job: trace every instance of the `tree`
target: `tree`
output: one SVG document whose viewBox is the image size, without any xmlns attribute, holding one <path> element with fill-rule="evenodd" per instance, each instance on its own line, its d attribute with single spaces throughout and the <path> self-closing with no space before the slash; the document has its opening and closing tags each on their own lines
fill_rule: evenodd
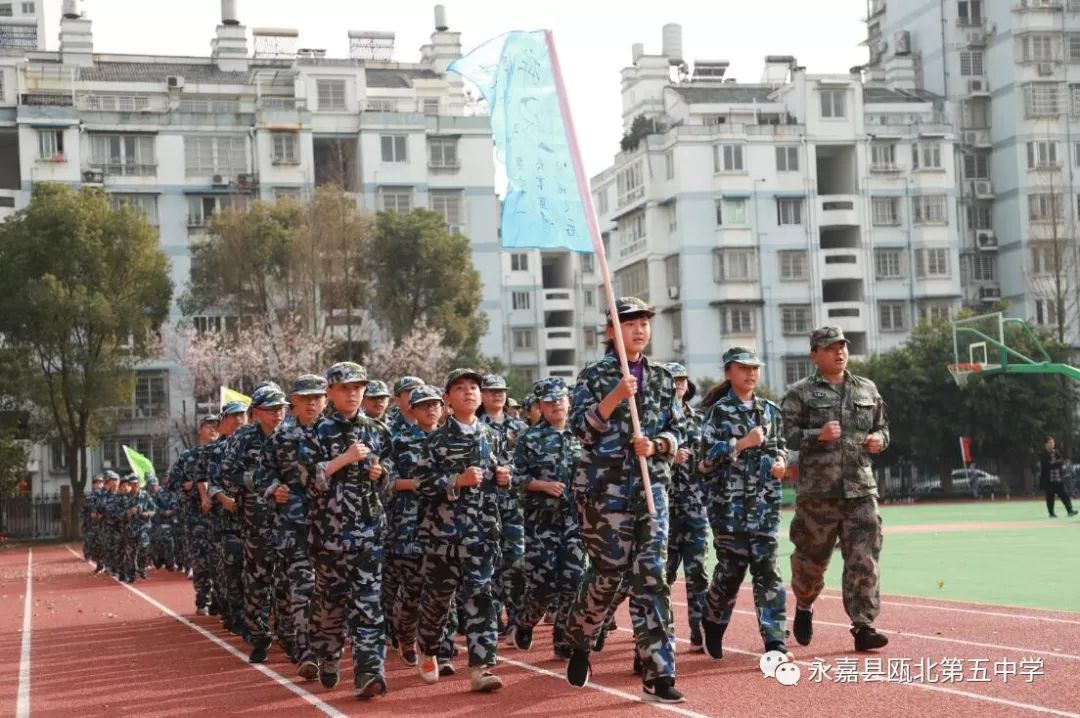
<svg viewBox="0 0 1080 718">
<path fill-rule="evenodd" d="M 29 442 L 17 440 L 11 432 L 0 432 L 0 501 L 15 495 L 20 482 L 28 478 L 27 464 L 29 459 Z"/>
<path fill-rule="evenodd" d="M 474 350 L 487 325 L 486 318 L 479 309 L 481 294 L 480 275 L 472 265 L 469 239 L 463 236 L 450 234 L 441 215 L 427 210 L 416 210 L 407 214 L 380 212 L 377 216 L 377 232 L 371 251 L 371 270 L 374 274 L 375 288 L 371 307 L 373 315 L 394 342 L 399 344 L 417 325 L 438 326 L 444 332 L 444 345 L 458 352 Z"/>
<path fill-rule="evenodd" d="M 658 133 L 659 129 L 656 120 L 648 118 L 644 115 L 640 114 L 633 118 L 630 129 L 622 137 L 620 144 L 620 149 L 624 152 L 631 152 L 637 149 L 643 139 L 650 134 Z"/>
<path fill-rule="evenodd" d="M 1067 202 L 1055 177 L 1055 173 L 1051 170 L 1041 186 L 1044 191 L 1028 196 L 1029 227 L 1031 252 L 1030 269 L 1026 272 L 1031 293 L 1040 304 L 1034 308 L 1033 317 L 1039 324 L 1053 327 L 1058 342 L 1063 344 L 1070 340 L 1077 341 L 1080 336 L 1080 258 L 1072 212 L 1067 210 Z M 1029 159 L 1034 163 L 1042 160 L 1034 157 Z M 1043 143 L 1032 142 L 1029 146 Z"/>
<path fill-rule="evenodd" d="M 48 412 L 67 460 L 69 476 L 78 509 L 85 491 L 88 470 L 84 449 L 101 438 L 116 420 L 116 408 L 131 401 L 137 363 L 153 355 L 156 332 L 168 314 L 172 293 L 168 261 L 155 230 L 140 213 L 126 205 L 114 210 L 103 190 L 87 188 L 77 191 L 62 185 L 37 183 L 28 206 L 7 219 L 0 229 L 0 335 L 23 379 L 7 390 L 15 399 Z"/>
<path fill-rule="evenodd" d="M 400 341 L 385 342 L 366 356 L 364 360 L 371 376 L 393 382 L 396 378 L 404 376 L 417 376 L 436 386 L 441 386 L 444 378 L 452 367 L 453 352 L 443 345 L 443 333 L 438 329 L 421 324 L 416 326 Z"/>
</svg>

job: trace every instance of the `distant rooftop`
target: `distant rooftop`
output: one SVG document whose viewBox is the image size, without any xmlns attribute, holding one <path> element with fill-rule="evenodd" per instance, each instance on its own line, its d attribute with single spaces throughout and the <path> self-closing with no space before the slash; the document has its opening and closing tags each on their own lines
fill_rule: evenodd
<svg viewBox="0 0 1080 718">
<path fill-rule="evenodd" d="M 863 86 L 863 93 L 864 103 L 899 103 L 903 102 L 916 103 L 936 102 L 944 99 L 932 93 L 924 90 L 893 89 L 882 85 L 869 84 Z"/>
<path fill-rule="evenodd" d="M 247 84 L 249 75 L 245 72 L 228 72 L 220 70 L 208 59 L 206 64 L 194 63 L 169 63 L 165 64 L 130 62 L 107 62 L 98 61 L 91 67 L 79 68 L 79 80 L 84 81 L 111 82 L 164 82 L 168 76 L 179 75 L 192 82 L 213 82 L 223 84 Z"/>
<path fill-rule="evenodd" d="M 768 102 L 776 88 L 767 85 L 733 84 L 727 85 L 701 86 L 676 86 L 672 88 L 683 96 L 690 103 L 705 103 L 714 104 Z"/>
</svg>

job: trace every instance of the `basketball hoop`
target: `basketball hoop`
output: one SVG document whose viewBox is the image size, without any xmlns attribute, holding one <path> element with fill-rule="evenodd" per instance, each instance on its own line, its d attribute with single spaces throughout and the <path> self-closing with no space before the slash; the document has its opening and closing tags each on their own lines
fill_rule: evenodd
<svg viewBox="0 0 1080 718">
<path fill-rule="evenodd" d="M 956 363 L 948 365 L 948 369 L 958 387 L 965 387 L 971 374 L 982 372 L 984 367 L 983 363 Z"/>
</svg>

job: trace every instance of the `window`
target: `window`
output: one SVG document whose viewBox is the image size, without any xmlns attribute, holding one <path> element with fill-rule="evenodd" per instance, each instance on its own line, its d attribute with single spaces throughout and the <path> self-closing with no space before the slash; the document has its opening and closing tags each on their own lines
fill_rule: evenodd
<svg viewBox="0 0 1080 718">
<path fill-rule="evenodd" d="M 1042 34 L 1027 34 L 1020 38 L 1021 57 L 1023 62 L 1053 62 L 1057 56 L 1055 39 L 1052 35 Z"/>
<path fill-rule="evenodd" d="M 996 254 L 984 252 L 976 254 L 971 257 L 972 262 L 971 267 L 971 278 L 976 281 L 986 281 L 990 282 L 997 281 L 996 262 Z"/>
<path fill-rule="evenodd" d="M 714 252 L 714 278 L 716 282 L 741 282 L 757 280 L 757 258 L 755 249 L 725 249 Z"/>
<path fill-rule="evenodd" d="M 514 350 L 532 350 L 535 346 L 535 331 L 530 329 L 513 329 L 513 346 Z"/>
<path fill-rule="evenodd" d="M 963 103 L 962 108 L 962 127 L 966 129 L 985 129 L 990 127 L 990 122 L 989 103 L 984 99 L 973 99 Z"/>
<path fill-rule="evenodd" d="M 137 373 L 132 405 L 121 410 L 122 418 L 134 419 L 164 417 L 168 415 L 168 373 L 159 371 L 141 371 Z"/>
<path fill-rule="evenodd" d="M 714 165 L 714 172 L 739 172 L 743 171 L 743 146 L 740 144 L 713 145 Z"/>
<path fill-rule="evenodd" d="M 412 203 L 413 187 L 383 187 L 378 190 L 380 196 L 378 205 L 381 211 L 385 211 L 401 213 L 407 213 L 412 211 Z"/>
<path fill-rule="evenodd" d="M 617 224 L 619 243 L 619 258 L 627 257 L 645 249 L 647 243 L 646 232 L 646 220 L 644 211 L 640 210 L 620 219 Z"/>
<path fill-rule="evenodd" d="M 950 276 L 949 265 L 949 254 L 947 248 L 925 248 L 916 250 L 916 265 L 918 278 L 946 278 Z"/>
<path fill-rule="evenodd" d="M 287 199 L 298 202 L 302 201 L 303 194 L 301 188 L 297 187 L 275 187 L 273 190 L 275 201 L 283 199 Z"/>
<path fill-rule="evenodd" d="M 248 167 L 246 137 L 239 135 L 201 135 L 184 137 L 185 169 L 186 177 L 204 177 L 219 174 L 229 178 L 246 171 Z"/>
<path fill-rule="evenodd" d="M 126 455 L 122 447 L 126 445 L 150 459 L 156 471 L 160 475 L 168 470 L 168 437 L 142 436 L 117 436 L 104 440 L 102 447 L 102 459 L 115 468 L 128 466 Z"/>
<path fill-rule="evenodd" d="M 982 0 L 959 0 L 958 4 L 958 15 L 960 23 L 965 25 L 978 24 L 982 24 L 982 16 L 981 12 Z"/>
<path fill-rule="evenodd" d="M 344 111 L 346 108 L 346 101 L 345 94 L 346 84 L 345 80 L 327 79 L 319 79 L 316 83 L 317 102 L 319 111 Z"/>
<path fill-rule="evenodd" d="M 1035 319 L 1036 324 L 1047 326 L 1058 325 L 1058 303 L 1053 299 L 1037 299 L 1035 303 L 1036 314 Z"/>
<path fill-rule="evenodd" d="M 680 258 L 678 254 L 667 256 L 664 261 L 666 285 L 669 289 L 674 288 L 677 295 L 680 284 Z M 675 299 L 677 296 L 672 297 L 669 293 L 669 298 Z"/>
<path fill-rule="evenodd" d="M 437 98 L 424 98 L 422 101 L 422 111 L 424 115 L 431 116 L 436 116 L 439 114 L 440 106 L 440 100 Z"/>
<path fill-rule="evenodd" d="M 791 385 L 812 374 L 815 369 L 812 360 L 808 358 L 798 357 L 784 358 L 785 382 L 786 385 Z"/>
<path fill-rule="evenodd" d="M 443 217 L 445 223 L 452 233 L 456 233 L 454 228 L 459 228 L 463 225 L 462 200 L 462 192 L 455 190 L 429 190 L 429 208 Z"/>
<path fill-rule="evenodd" d="M 528 253 L 520 253 L 516 252 L 510 254 L 511 266 L 511 271 L 528 271 L 528 260 L 529 256 Z"/>
<path fill-rule="evenodd" d="M 158 209 L 157 211 L 158 197 L 154 194 L 125 194 L 115 193 L 110 195 L 110 201 L 114 209 L 118 209 L 122 206 L 129 206 L 146 218 L 149 223 L 155 226 L 158 226 Z"/>
<path fill-rule="evenodd" d="M 941 144 L 939 141 L 921 141 L 912 144 L 912 168 L 918 170 L 938 170 L 943 169 L 942 163 Z"/>
<path fill-rule="evenodd" d="M 946 301 L 925 301 L 919 303 L 918 308 L 919 317 L 921 321 L 950 321 L 952 312 L 950 303 Z"/>
<path fill-rule="evenodd" d="M 900 199 L 896 197 L 872 197 L 872 221 L 874 226 L 891 226 L 900 224 Z"/>
<path fill-rule="evenodd" d="M 583 291 L 583 302 L 585 307 L 590 309 L 595 307 L 595 290 L 589 289 Z"/>
<path fill-rule="evenodd" d="M 602 216 L 609 211 L 608 202 L 608 193 L 606 187 L 595 192 L 594 193 L 594 207 L 598 216 Z"/>
<path fill-rule="evenodd" d="M 990 178 L 990 172 L 989 167 L 990 157 L 989 153 L 968 153 L 963 156 L 963 170 L 965 179 L 975 179 L 986 180 Z"/>
<path fill-rule="evenodd" d="M 1030 248 L 1032 264 L 1032 273 L 1037 275 L 1042 274 L 1053 274 L 1057 272 L 1058 264 L 1058 256 L 1061 251 L 1060 245 L 1056 246 L 1054 242 L 1040 242 L 1031 244 Z"/>
<path fill-rule="evenodd" d="M 781 280 L 806 280 L 808 277 L 807 254 L 805 250 L 778 251 L 780 270 L 780 276 Z"/>
<path fill-rule="evenodd" d="M 531 294 L 527 291 L 514 291 L 512 294 L 512 310 L 529 310 L 531 306 Z"/>
<path fill-rule="evenodd" d="M 22 2 L 21 6 L 22 14 L 27 15 L 31 15 L 35 14 L 35 10 L 36 6 L 34 2 Z"/>
<path fill-rule="evenodd" d="M 871 144 L 871 170 L 884 171 L 892 170 L 896 168 L 896 145 L 892 143 L 884 143 L 876 142 Z"/>
<path fill-rule="evenodd" d="M 670 150 L 665 153 L 665 159 L 666 179 L 670 180 L 675 178 L 675 159 L 673 150 Z"/>
<path fill-rule="evenodd" d="M 778 225 L 798 225 L 802 224 L 802 217 L 803 199 L 777 199 Z"/>
<path fill-rule="evenodd" d="M 1025 85 L 1025 93 L 1026 111 L 1028 116 L 1056 116 L 1061 112 L 1059 83 L 1050 82 L 1035 82 Z"/>
<path fill-rule="evenodd" d="M 0 3 L 0 17 L 13 17 L 13 8 L 11 3 Z"/>
<path fill-rule="evenodd" d="M 380 137 L 381 145 L 381 153 L 382 161 L 388 163 L 402 163 L 407 162 L 407 135 L 383 135 Z"/>
<path fill-rule="evenodd" d="M 154 137 L 150 135 L 127 135 L 95 134 L 91 137 L 91 147 L 92 165 L 110 175 L 131 176 L 142 176 L 153 175 L 156 170 L 154 150 Z"/>
<path fill-rule="evenodd" d="M 584 273 L 591 273 L 595 271 L 595 256 L 592 254 L 580 254 L 580 261 L 581 271 Z"/>
<path fill-rule="evenodd" d="M 877 249 L 875 252 L 875 275 L 877 280 L 903 278 L 905 275 L 903 264 L 903 250 L 897 249 Z"/>
<path fill-rule="evenodd" d="M 1053 167 L 1057 167 L 1057 142 L 1053 141 L 1030 141 L 1026 143 L 1027 153 L 1027 163 L 1028 169 L 1035 169 Z"/>
<path fill-rule="evenodd" d="M 1076 84 L 1069 84 L 1069 111 L 1072 116 L 1080 116 L 1080 85 Z"/>
<path fill-rule="evenodd" d="M 458 152 L 458 142 L 456 138 L 440 137 L 434 137 L 429 139 L 428 143 L 429 153 L 429 166 L 435 168 L 457 168 L 459 165 Z"/>
<path fill-rule="evenodd" d="M 912 201 L 913 207 L 913 223 L 917 225 L 948 224 L 947 204 L 945 195 L 928 195 L 914 197 Z"/>
<path fill-rule="evenodd" d="M 209 225 L 212 217 L 215 213 L 223 211 L 246 211 L 248 206 L 247 196 L 242 195 L 217 194 L 219 195 L 188 195 L 188 227 L 204 227 Z"/>
<path fill-rule="evenodd" d="M 274 132 L 272 135 L 272 160 L 273 164 L 299 164 L 298 141 L 298 134 L 290 132 Z"/>
<path fill-rule="evenodd" d="M 846 117 L 845 102 L 846 90 L 822 90 L 820 93 L 821 109 L 821 116 L 825 118 L 842 119 Z"/>
<path fill-rule="evenodd" d="M 970 229 L 992 229 L 992 205 L 988 203 L 979 203 L 968 207 L 968 221 Z"/>
<path fill-rule="evenodd" d="M 1080 33 L 1069 33 L 1067 37 L 1067 58 L 1069 62 L 1080 62 Z"/>
<path fill-rule="evenodd" d="M 716 222 L 718 226 L 747 226 L 746 199 L 738 198 L 725 198 L 716 201 L 715 205 L 716 209 Z"/>
<path fill-rule="evenodd" d="M 752 308 L 747 306 L 729 306 L 721 309 L 721 331 L 725 334 L 754 334 L 754 312 Z"/>
<path fill-rule="evenodd" d="M 621 207 L 642 197 L 644 193 L 642 166 L 641 159 L 624 168 L 617 173 L 616 179 L 618 200 L 617 205 Z"/>
<path fill-rule="evenodd" d="M 63 130 L 44 129 L 38 131 L 39 147 L 39 159 L 47 161 L 64 161 L 64 141 Z"/>
<path fill-rule="evenodd" d="M 1054 218 L 1059 219 L 1063 217 L 1063 207 L 1064 201 L 1060 193 L 1037 193 L 1028 195 L 1029 221 L 1049 221 Z"/>
<path fill-rule="evenodd" d="M 984 73 L 984 58 L 982 50 L 967 50 L 960 52 L 960 67 L 962 76 L 982 76 Z"/>
<path fill-rule="evenodd" d="M 781 305 L 781 324 L 782 334 L 787 336 L 807 334 L 812 330 L 812 317 L 810 305 Z"/>
<path fill-rule="evenodd" d="M 906 306 L 904 302 L 878 302 L 879 329 L 883 332 L 896 332 L 905 330 Z"/>
<path fill-rule="evenodd" d="M 777 171 L 785 171 L 794 172 L 799 170 L 799 148 L 796 146 L 777 146 L 776 151 Z"/>
<path fill-rule="evenodd" d="M 634 263 L 620 270 L 615 271 L 613 279 L 616 296 L 636 296 L 647 302 L 649 297 L 648 265 L 645 259 Z"/>
</svg>

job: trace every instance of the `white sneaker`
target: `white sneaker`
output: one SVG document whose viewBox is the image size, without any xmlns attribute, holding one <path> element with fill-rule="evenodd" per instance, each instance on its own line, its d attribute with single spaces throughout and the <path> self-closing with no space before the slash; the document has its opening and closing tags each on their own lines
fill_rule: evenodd
<svg viewBox="0 0 1080 718">
<path fill-rule="evenodd" d="M 499 677 L 490 672 L 490 668 L 486 666 L 481 666 L 472 668 L 471 677 L 471 690 L 474 692 L 493 692 L 503 687 L 503 682 Z"/>
<path fill-rule="evenodd" d="M 438 681 L 440 672 L 438 662 L 436 657 L 422 654 L 420 660 L 417 665 L 419 675 L 424 682 L 428 684 L 433 684 Z"/>
</svg>

